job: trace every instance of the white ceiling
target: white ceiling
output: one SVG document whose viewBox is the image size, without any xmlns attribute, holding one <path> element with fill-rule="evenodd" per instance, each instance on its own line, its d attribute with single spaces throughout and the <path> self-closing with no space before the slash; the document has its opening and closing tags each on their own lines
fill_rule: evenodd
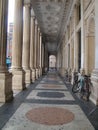
<svg viewBox="0 0 98 130">
<path fill-rule="evenodd" d="M 31 0 L 32 5 L 34 12 L 37 18 L 38 22 L 39 25 L 45 41 L 45 43 L 47 46 L 49 52 L 56 52 L 57 48 L 58 45 L 64 32 L 65 26 L 66 23 L 68 10 L 70 10 L 70 5 L 72 5 L 72 1 L 74 0 Z M 25 2 L 29 2 L 30 0 L 25 0 Z"/>
</svg>

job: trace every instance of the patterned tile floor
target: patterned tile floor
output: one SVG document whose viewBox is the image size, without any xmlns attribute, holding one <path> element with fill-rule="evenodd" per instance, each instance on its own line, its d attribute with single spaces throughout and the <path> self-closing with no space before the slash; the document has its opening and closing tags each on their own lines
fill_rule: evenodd
<svg viewBox="0 0 98 130">
<path fill-rule="evenodd" d="M 76 100 L 72 95 L 69 90 L 57 74 L 52 72 L 53 73 L 49 73 L 41 79 L 39 79 L 36 83 L 29 86 L 26 90 L 15 95 L 14 102 L 1 105 L 0 106 L 0 129 L 3 130 L 95 130 L 95 129 L 88 119 L 87 117 Z"/>
</svg>

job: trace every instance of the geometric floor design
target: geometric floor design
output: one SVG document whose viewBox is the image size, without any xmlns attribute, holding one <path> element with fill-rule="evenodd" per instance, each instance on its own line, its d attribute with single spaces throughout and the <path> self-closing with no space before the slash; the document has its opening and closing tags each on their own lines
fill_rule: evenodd
<svg viewBox="0 0 98 130">
<path fill-rule="evenodd" d="M 40 97 L 53 98 L 60 98 L 65 97 L 64 93 L 60 92 L 40 92 L 36 95 Z"/>
<path fill-rule="evenodd" d="M 38 83 L 34 85 L 30 85 L 27 90 L 26 90 L 21 94 L 20 92 L 20 96 L 16 95 L 19 99 L 11 106 L 9 104 L 10 108 L 11 109 L 5 110 L 8 112 L 5 118 L 7 117 L 8 119 L 1 127 L 2 130 L 95 130 L 94 128 L 82 110 L 75 100 L 74 98 L 68 90 L 66 86 L 60 78 L 55 72 L 50 72 L 52 73 L 48 73 L 46 76 L 45 75 L 41 81 L 38 81 Z M 10 115 L 10 114 L 13 109 L 13 113 Z M 16 105 L 17 108 L 16 109 L 14 105 Z M 4 113 L 3 110 L 2 108 L 2 112 Z M 1 121 L 3 120 L 0 117 Z M 8 116 L 8 114 L 9 113 L 10 116 Z"/>
<path fill-rule="evenodd" d="M 35 108 L 26 113 L 27 118 L 32 121 L 38 123 L 46 125 L 61 125 L 66 124 L 73 121 L 71 120 L 74 120 L 74 114 L 71 112 L 69 110 L 55 107 L 38 107 L 40 108 Z"/>
</svg>

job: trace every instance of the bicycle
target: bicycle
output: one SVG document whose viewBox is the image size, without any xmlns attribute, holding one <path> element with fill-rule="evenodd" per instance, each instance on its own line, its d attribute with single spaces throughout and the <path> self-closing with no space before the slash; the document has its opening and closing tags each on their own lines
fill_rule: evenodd
<svg viewBox="0 0 98 130">
<path fill-rule="evenodd" d="M 91 92 L 91 88 L 92 84 L 91 81 L 90 76 L 84 75 L 85 76 L 81 75 L 78 75 L 78 80 L 75 81 L 72 88 L 72 92 L 74 93 L 78 93 L 79 91 L 81 98 L 82 98 L 88 101 L 89 101 L 89 99 Z"/>
</svg>

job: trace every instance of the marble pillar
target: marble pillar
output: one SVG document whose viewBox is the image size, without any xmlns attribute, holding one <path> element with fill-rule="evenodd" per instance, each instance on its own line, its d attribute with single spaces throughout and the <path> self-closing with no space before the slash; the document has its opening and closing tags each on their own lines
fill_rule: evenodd
<svg viewBox="0 0 98 130">
<path fill-rule="evenodd" d="M 0 0 L 0 102 L 7 102 L 13 99 L 12 83 L 12 74 L 8 72 L 6 65 L 6 55 L 7 39 L 7 26 L 8 10 L 8 0 Z"/>
<path fill-rule="evenodd" d="M 84 27 L 85 29 L 84 20 L 83 7 L 83 0 L 81 0 L 81 67 L 80 72 L 84 74 L 85 72 L 84 67 L 85 69 L 85 41 L 84 38 L 85 40 L 84 33 Z"/>
<path fill-rule="evenodd" d="M 42 74 L 42 33 L 40 33 L 40 50 L 39 48 L 40 52 L 39 55 L 40 59 L 39 63 L 40 69 L 40 77 Z"/>
<path fill-rule="evenodd" d="M 88 72 L 88 67 L 89 69 L 88 62 L 89 58 L 88 57 L 88 50 L 89 52 L 88 47 L 88 34 L 86 32 L 85 39 L 85 73 L 87 76 Z"/>
<path fill-rule="evenodd" d="M 37 50 L 37 63 L 38 73 L 38 77 L 40 77 L 40 28 L 38 28 L 38 37 Z"/>
<path fill-rule="evenodd" d="M 31 82 L 31 77 L 30 62 L 30 4 L 26 4 L 24 7 L 24 18 L 23 33 L 23 52 L 22 57 L 23 55 L 22 60 L 22 65 L 23 69 L 25 72 L 25 82 L 26 84 L 30 84 Z"/>
<path fill-rule="evenodd" d="M 38 52 L 37 51 L 38 39 L 38 28 L 37 19 L 35 22 L 35 43 L 34 47 L 35 51 L 34 56 L 34 63 L 35 73 L 36 77 L 35 75 L 36 79 L 38 79 L 38 72 L 37 59 L 38 58 L 37 55 Z"/>
<path fill-rule="evenodd" d="M 76 71 L 78 72 L 78 35 L 76 31 L 77 19 L 77 7 L 75 5 L 74 12 L 74 68 L 73 72 Z"/>
<path fill-rule="evenodd" d="M 44 44 L 42 42 L 42 60 L 41 58 L 42 62 L 41 64 L 42 68 L 42 75 L 44 71 Z"/>
<path fill-rule="evenodd" d="M 12 65 L 11 69 L 13 76 L 12 83 L 13 89 L 16 89 L 21 90 L 25 89 L 25 77 L 24 73 L 25 74 L 22 68 L 22 52 L 23 36 L 23 0 L 15 0 L 15 8 L 14 17 L 14 21 L 13 36 L 12 51 Z"/>
<path fill-rule="evenodd" d="M 35 81 L 35 75 L 34 62 L 34 56 L 35 52 L 34 54 L 35 50 L 34 48 L 35 40 L 35 17 L 31 15 L 31 31 L 30 44 L 30 67 L 32 75 L 31 73 L 31 79 L 34 84 Z"/>
<path fill-rule="evenodd" d="M 90 89 L 92 89 L 90 98 L 92 102 L 94 102 L 97 106 L 98 104 L 98 35 L 97 37 L 98 33 L 98 0 L 95 0 L 95 28 L 96 26 L 95 31 L 95 68 L 92 73 L 91 78 L 93 85 L 94 86 Z"/>
</svg>

